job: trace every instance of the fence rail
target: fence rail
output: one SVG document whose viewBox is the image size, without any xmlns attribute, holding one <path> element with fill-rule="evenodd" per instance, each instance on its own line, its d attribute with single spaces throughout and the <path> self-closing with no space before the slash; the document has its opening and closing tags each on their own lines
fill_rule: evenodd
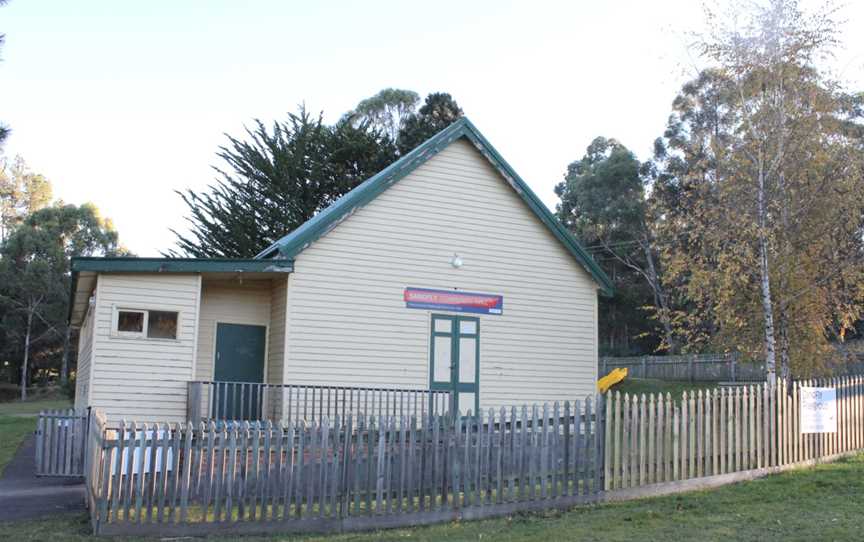
<svg viewBox="0 0 864 542">
<path fill-rule="evenodd" d="M 79 412 L 72 409 L 66 410 L 52 410 L 40 412 L 37 422 L 36 438 L 35 467 L 37 476 L 70 477 L 79 477 L 84 476 L 84 466 L 88 416 L 86 412 Z"/>
<path fill-rule="evenodd" d="M 650 355 L 634 356 L 623 356 L 619 357 L 609 356 L 601 356 L 600 361 L 607 360 L 610 362 L 618 362 L 628 364 L 642 363 L 644 360 L 648 363 L 662 362 L 667 363 L 681 363 L 686 364 L 693 360 L 699 363 L 725 363 L 729 361 L 741 361 L 741 356 L 739 352 L 727 352 L 725 353 L 689 354 L 667 355 L 654 356 Z"/>
<path fill-rule="evenodd" d="M 287 423 L 300 421 L 315 422 L 327 417 L 331 420 L 351 414 L 382 416 L 416 416 L 420 419 L 428 414 L 442 415 L 449 410 L 450 395 L 449 391 L 436 391 L 400 388 L 353 387 L 316 385 L 291 385 L 238 382 L 194 381 L 188 383 L 187 419 L 195 422 L 210 420 L 255 421 L 268 419 Z"/>
<path fill-rule="evenodd" d="M 599 372 L 603 375 L 616 368 L 628 368 L 628 377 L 680 381 L 708 381 L 751 382 L 765 379 L 764 365 L 758 363 L 740 362 L 740 355 L 736 353 L 720 354 L 669 356 L 650 356 L 615 358 L 603 357 L 599 359 Z"/>
<path fill-rule="evenodd" d="M 413 416 L 325 417 L 318 423 L 294 423 L 283 426 L 266 423 L 122 424 L 116 428 L 107 428 L 94 456 L 91 485 L 94 495 L 93 518 L 98 533 L 175 535 L 213 532 L 322 531 L 407 525 L 465 517 L 477 517 L 552 506 L 565 506 L 596 499 L 602 487 L 602 417 L 597 414 L 599 398 L 560 405 L 493 411 L 477 416 L 458 417 L 427 415 L 425 421 Z"/>
<path fill-rule="evenodd" d="M 854 358 L 850 357 L 843 363 L 828 364 L 825 370 L 832 376 L 856 376 L 864 374 L 864 353 L 857 353 Z"/>
<path fill-rule="evenodd" d="M 127 424 L 108 426 L 98 411 L 91 414 L 86 471 L 92 523 L 97 534 L 183 536 L 212 533 L 319 532 L 382 528 L 507 514 L 522 510 L 538 510 L 675 489 L 687 484 L 735 479 L 830 458 L 864 448 L 864 377 L 844 377 L 769 388 L 765 385 L 701 391 L 674 400 L 669 394 L 631 396 L 617 392 L 570 403 L 494 410 L 475 416 L 355 416 L 322 417 L 314 422 L 204 422 L 184 424 Z M 833 387 L 837 395 L 837 433 L 804 434 L 800 425 L 802 386 Z"/>
<path fill-rule="evenodd" d="M 686 393 L 680 400 L 673 400 L 669 394 L 630 396 L 616 391 L 607 398 L 604 469 L 605 490 L 617 490 L 750 470 L 784 466 L 864 448 L 864 378 L 842 378 L 796 382 L 790 388 L 781 382 L 773 391 L 764 384 L 732 389 L 718 389 Z M 803 434 L 800 425 L 800 390 L 802 386 L 834 387 L 837 394 L 837 433 Z"/>
</svg>

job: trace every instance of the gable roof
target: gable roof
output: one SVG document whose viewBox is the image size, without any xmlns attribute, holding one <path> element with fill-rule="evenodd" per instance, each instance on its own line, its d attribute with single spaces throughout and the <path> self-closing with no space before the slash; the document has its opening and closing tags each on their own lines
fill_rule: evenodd
<svg viewBox="0 0 864 542">
<path fill-rule="evenodd" d="M 568 230 L 557 219 L 495 149 L 466 117 L 462 117 L 380 172 L 359 185 L 305 223 L 258 254 L 255 258 L 266 258 L 275 257 L 291 259 L 376 197 L 456 140 L 463 137 L 473 144 L 478 150 L 495 168 L 541 221 L 597 283 L 604 295 L 611 296 L 614 290 L 611 280 Z"/>
</svg>

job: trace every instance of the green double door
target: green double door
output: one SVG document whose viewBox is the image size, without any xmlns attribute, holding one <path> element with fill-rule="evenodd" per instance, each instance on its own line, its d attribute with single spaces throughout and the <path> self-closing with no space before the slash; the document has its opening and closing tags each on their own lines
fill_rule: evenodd
<svg viewBox="0 0 864 542">
<path fill-rule="evenodd" d="M 216 419 L 241 420 L 261 420 L 262 404 L 262 393 L 261 386 L 250 385 L 264 382 L 264 363 L 266 343 L 266 326 L 218 323 L 216 331 L 216 343 L 212 416 Z"/>
<path fill-rule="evenodd" d="M 452 315 L 432 315 L 431 330 L 430 375 L 430 389 L 435 390 L 448 391 L 452 392 L 451 409 L 466 414 L 469 410 L 475 414 L 479 408 L 479 398 L 480 322 L 478 318 Z"/>
</svg>

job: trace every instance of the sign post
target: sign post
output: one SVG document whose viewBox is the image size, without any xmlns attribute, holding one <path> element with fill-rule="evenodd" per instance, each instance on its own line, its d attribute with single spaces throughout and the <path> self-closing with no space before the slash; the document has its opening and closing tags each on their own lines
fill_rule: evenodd
<svg viewBox="0 0 864 542">
<path fill-rule="evenodd" d="M 800 387 L 800 425 L 802 433 L 833 433 L 837 432 L 836 388 Z"/>
</svg>

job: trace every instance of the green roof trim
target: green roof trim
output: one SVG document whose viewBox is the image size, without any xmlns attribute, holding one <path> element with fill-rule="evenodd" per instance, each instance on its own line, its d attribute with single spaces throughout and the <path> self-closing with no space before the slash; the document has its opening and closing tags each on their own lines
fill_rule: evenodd
<svg viewBox="0 0 864 542">
<path fill-rule="evenodd" d="M 67 321 L 73 324 L 73 315 L 76 309 L 76 295 L 80 273 L 246 273 L 293 273 L 293 261 L 286 259 L 236 259 L 214 258 L 199 259 L 193 258 L 153 258 L 121 257 L 72 257 L 71 262 L 71 285 Z"/>
<path fill-rule="evenodd" d="M 293 261 L 289 259 L 272 259 L 268 260 L 254 259 L 228 259 L 160 258 L 109 257 L 73 257 L 71 263 L 73 273 L 81 272 L 128 273 L 193 273 L 216 272 L 280 272 L 289 273 L 293 271 Z"/>
<path fill-rule="evenodd" d="M 362 183 L 292 232 L 274 243 L 255 257 L 259 259 L 277 257 L 292 259 L 352 214 L 456 140 L 463 137 L 472 143 L 499 172 L 534 213 L 595 280 L 604 295 L 611 296 L 614 290 L 611 280 L 575 238 L 550 211 L 489 142 L 466 117 L 462 117 L 380 172 Z"/>
</svg>

